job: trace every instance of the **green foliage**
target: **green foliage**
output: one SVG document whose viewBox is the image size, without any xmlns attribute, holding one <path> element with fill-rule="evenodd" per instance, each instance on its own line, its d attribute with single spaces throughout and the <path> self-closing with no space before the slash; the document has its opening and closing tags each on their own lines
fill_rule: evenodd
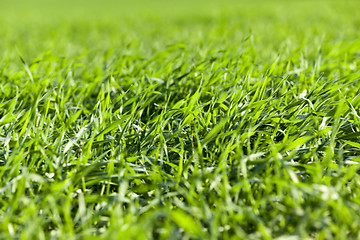
<svg viewBox="0 0 360 240">
<path fill-rule="evenodd" d="M 0 237 L 6 239 L 306 239 L 356 239 L 360 237 L 360 124 L 360 40 L 360 4 L 356 1 L 251 1 L 145 1 L 125 2 L 67 1 L 50 4 L 46 1 L 5 1 L 0 11 L 0 183 Z"/>
</svg>

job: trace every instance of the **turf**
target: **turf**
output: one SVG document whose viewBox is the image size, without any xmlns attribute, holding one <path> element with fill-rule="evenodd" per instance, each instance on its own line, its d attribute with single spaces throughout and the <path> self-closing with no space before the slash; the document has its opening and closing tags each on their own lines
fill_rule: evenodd
<svg viewBox="0 0 360 240">
<path fill-rule="evenodd" d="M 0 12 L 0 237 L 4 239 L 351 239 L 360 238 L 360 116 L 360 11 L 360 1 L 250 1 L 135 1 L 131 3 L 123 1 L 64 1 L 52 4 L 47 1 L 3 1 Z"/>
</svg>

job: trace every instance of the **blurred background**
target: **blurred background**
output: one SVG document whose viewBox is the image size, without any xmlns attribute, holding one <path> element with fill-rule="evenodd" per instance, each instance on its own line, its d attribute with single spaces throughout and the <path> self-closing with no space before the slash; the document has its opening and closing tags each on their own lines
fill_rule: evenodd
<svg viewBox="0 0 360 240">
<path fill-rule="evenodd" d="M 318 46 L 323 42 L 329 43 L 343 41 L 356 41 L 360 36 L 360 1 L 350 0 L 294 1 L 276 0 L 272 1 L 262 0 L 243 1 L 227 0 L 216 1 L 194 0 L 171 1 L 157 0 L 148 1 L 144 0 L 126 1 L 105 0 L 101 1 L 89 0 L 73 0 L 54 1 L 36 0 L 32 1 L 18 0 L 0 0 L 0 57 L 17 58 L 17 51 L 21 53 L 26 60 L 31 62 L 42 54 L 51 51 L 51 55 L 71 57 L 83 55 L 92 56 L 102 54 L 110 49 L 115 49 L 124 54 L 131 54 L 143 57 L 149 57 L 169 46 L 175 44 L 183 44 L 191 54 L 199 58 L 209 53 L 210 49 L 222 50 L 222 46 L 233 47 L 235 51 L 239 51 L 239 46 L 246 44 L 259 58 L 269 59 L 270 55 L 276 55 L 279 50 L 294 52 L 305 45 Z M 319 49 L 308 48 L 309 54 Z M 268 51 L 264 51 L 264 45 Z"/>
</svg>

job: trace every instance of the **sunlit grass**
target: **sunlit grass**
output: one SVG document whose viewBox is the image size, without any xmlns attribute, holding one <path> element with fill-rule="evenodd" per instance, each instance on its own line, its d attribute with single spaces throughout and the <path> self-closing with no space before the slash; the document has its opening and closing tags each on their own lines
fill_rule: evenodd
<svg viewBox="0 0 360 240">
<path fill-rule="evenodd" d="M 355 1 L 302 1 L 298 3 L 255 1 L 251 3 L 228 1 L 207 4 L 203 1 L 188 3 L 138 2 L 132 5 L 107 1 L 101 6 L 94 2 L 63 3 L 53 6 L 40 1 L 32 3 L 7 2 L 1 11 L 0 48 L 0 237 L 6 239 L 214 239 L 302 239 L 306 238 L 329 239 L 359 239 L 360 218 L 359 133 L 360 26 L 359 3 Z"/>
</svg>

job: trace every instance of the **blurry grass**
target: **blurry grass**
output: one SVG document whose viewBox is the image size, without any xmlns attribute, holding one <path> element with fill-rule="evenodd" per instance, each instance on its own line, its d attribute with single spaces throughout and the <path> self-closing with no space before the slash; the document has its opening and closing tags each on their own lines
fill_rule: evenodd
<svg viewBox="0 0 360 240">
<path fill-rule="evenodd" d="M 67 1 L 53 5 L 46 1 L 18 2 L 4 1 L 1 9 L 0 48 L 0 232 L 3 239 L 152 239 L 267 239 L 278 238 L 359 239 L 360 216 L 359 193 L 359 88 L 360 24 L 359 3 L 355 1 L 305 1 L 288 3 L 284 1 L 222 2 L 189 1 L 185 2 L 142 1 L 129 4 L 123 2 Z"/>
</svg>

